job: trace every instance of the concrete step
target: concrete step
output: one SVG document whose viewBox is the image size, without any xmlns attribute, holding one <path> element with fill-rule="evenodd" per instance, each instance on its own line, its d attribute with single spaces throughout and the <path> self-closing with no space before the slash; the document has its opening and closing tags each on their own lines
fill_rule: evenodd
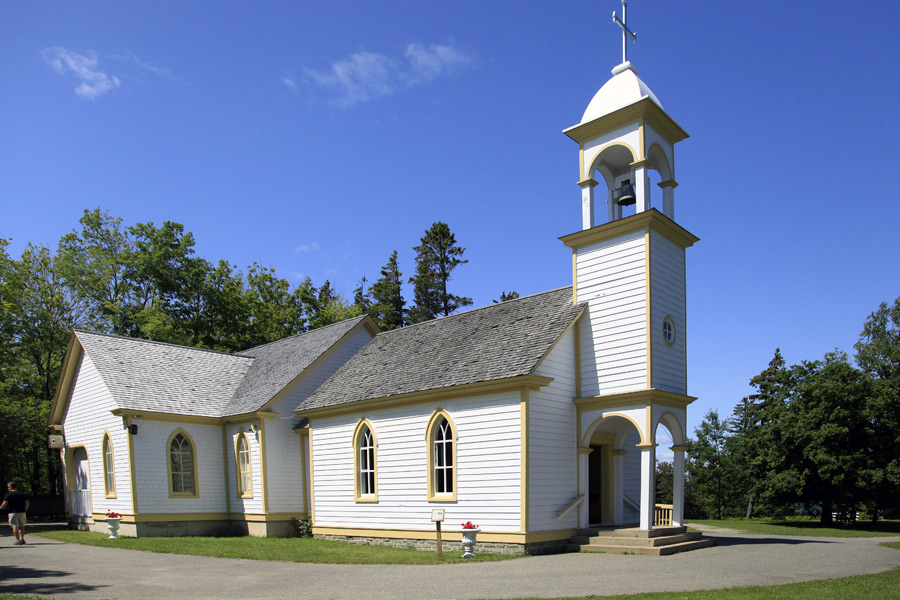
<svg viewBox="0 0 900 600">
<path fill-rule="evenodd" d="M 687 532 L 675 535 L 660 536 L 649 538 L 617 536 L 611 535 L 601 535 L 587 536 L 583 535 L 575 536 L 570 540 L 575 544 L 582 545 L 611 545 L 634 546 L 661 546 L 697 540 L 702 537 L 702 533 L 698 532 Z"/>
<path fill-rule="evenodd" d="M 577 548 L 579 552 L 595 552 L 625 554 L 661 556 L 713 546 L 715 541 L 708 538 L 656 546 L 647 545 L 605 544 L 585 544 L 579 545 L 575 544 L 571 545 Z"/>
<path fill-rule="evenodd" d="M 637 527 L 596 527 L 579 530 L 578 535 L 590 537 L 599 536 L 621 537 L 634 538 L 650 538 L 677 535 L 687 532 L 687 526 L 679 526 L 677 527 L 665 527 L 655 528 L 651 530 L 643 530 Z"/>
</svg>

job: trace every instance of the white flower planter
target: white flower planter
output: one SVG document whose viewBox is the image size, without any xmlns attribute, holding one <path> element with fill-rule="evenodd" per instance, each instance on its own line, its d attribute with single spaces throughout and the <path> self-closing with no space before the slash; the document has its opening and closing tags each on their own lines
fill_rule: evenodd
<svg viewBox="0 0 900 600">
<path fill-rule="evenodd" d="M 463 558 L 471 558 L 475 556 L 473 551 L 477 541 L 477 533 L 482 530 L 479 528 L 468 529 L 464 528 L 460 530 L 462 537 L 462 546 L 464 550 Z"/>
<path fill-rule="evenodd" d="M 108 517 L 106 520 L 106 524 L 110 534 L 108 539 L 118 539 L 117 531 L 119 530 L 121 518 Z"/>
</svg>

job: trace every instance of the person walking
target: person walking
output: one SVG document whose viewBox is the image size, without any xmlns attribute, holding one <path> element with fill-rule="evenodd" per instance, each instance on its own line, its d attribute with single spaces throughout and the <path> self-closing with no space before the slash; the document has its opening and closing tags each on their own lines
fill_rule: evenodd
<svg viewBox="0 0 900 600">
<path fill-rule="evenodd" d="M 0 510 L 8 508 L 9 512 L 9 522 L 16 540 L 13 545 L 26 545 L 25 536 L 26 513 L 29 507 L 29 502 L 25 494 L 17 490 L 17 486 L 15 482 L 7 483 L 8 492 L 0 505 Z"/>
</svg>

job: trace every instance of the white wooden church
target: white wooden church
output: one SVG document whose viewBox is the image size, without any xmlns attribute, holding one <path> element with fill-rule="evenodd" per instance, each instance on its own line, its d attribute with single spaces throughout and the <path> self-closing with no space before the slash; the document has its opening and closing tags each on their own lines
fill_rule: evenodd
<svg viewBox="0 0 900 600">
<path fill-rule="evenodd" d="M 50 419 L 63 439 L 69 520 L 78 527 L 103 530 L 107 510 L 123 514 L 121 534 L 135 536 L 211 534 L 291 535 L 291 519 L 311 519 L 315 536 L 422 547 L 434 538 L 433 508 L 445 510 L 444 540 L 460 540 L 454 525 L 469 520 L 481 526 L 480 548 L 534 553 L 563 549 L 589 527 L 632 527 L 638 537 L 682 533 L 686 407 L 693 401 L 686 389 L 685 250 L 699 240 L 675 222 L 675 144 L 687 137 L 625 58 L 590 102 L 580 122 L 563 132 L 577 143 L 582 213 L 581 230 L 559 238 L 571 249 L 573 285 L 382 333 L 369 317 L 360 317 L 234 354 L 230 354 L 81 331 L 72 333 Z M 662 423 L 674 441 L 674 503 L 658 509 L 654 501 L 657 431 Z M 661 190 L 659 206 L 651 206 L 650 171 L 657 171 Z"/>
</svg>

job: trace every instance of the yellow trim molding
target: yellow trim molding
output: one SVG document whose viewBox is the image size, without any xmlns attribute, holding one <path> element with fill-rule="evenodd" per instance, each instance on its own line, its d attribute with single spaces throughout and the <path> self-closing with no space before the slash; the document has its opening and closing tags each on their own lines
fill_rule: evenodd
<svg viewBox="0 0 900 600">
<path fill-rule="evenodd" d="M 636 231 L 645 230 L 648 226 L 664 235 L 670 240 L 684 248 L 691 246 L 699 240 L 698 238 L 654 208 L 646 211 L 568 235 L 559 238 L 566 246 L 576 249 L 592 244 L 609 240 Z"/>
<path fill-rule="evenodd" d="M 427 502 L 456 502 L 458 488 L 457 483 L 459 466 L 457 459 L 458 437 L 455 425 L 449 414 L 445 410 L 438 408 L 432 415 L 426 428 L 425 438 L 427 447 Z M 446 419 L 452 435 L 451 451 L 452 485 L 452 494 L 445 493 L 439 494 L 435 493 L 434 478 L 435 459 L 434 454 L 434 438 L 437 427 L 442 419 Z"/>
<path fill-rule="evenodd" d="M 582 410 L 613 408 L 649 404 L 667 406 L 675 408 L 684 408 L 698 398 L 659 389 L 647 389 L 600 396 L 576 398 L 573 402 Z"/>
<path fill-rule="evenodd" d="M 369 420 L 364 418 L 358 422 L 354 431 L 352 439 L 354 484 L 354 498 L 356 502 L 369 503 L 373 503 L 378 502 L 378 484 L 377 439 L 374 428 Z M 360 444 L 364 428 L 366 428 L 370 434 L 372 439 L 373 454 L 374 488 L 373 493 L 364 495 L 361 491 L 361 474 L 359 460 Z"/>
<path fill-rule="evenodd" d="M 690 136 L 655 103 L 650 98 L 645 98 L 637 102 L 585 123 L 568 128 L 563 133 L 575 141 L 581 144 L 600 134 L 612 131 L 624 125 L 637 122 L 640 126 L 644 126 L 643 119 L 669 143 L 674 144 Z"/>
</svg>

